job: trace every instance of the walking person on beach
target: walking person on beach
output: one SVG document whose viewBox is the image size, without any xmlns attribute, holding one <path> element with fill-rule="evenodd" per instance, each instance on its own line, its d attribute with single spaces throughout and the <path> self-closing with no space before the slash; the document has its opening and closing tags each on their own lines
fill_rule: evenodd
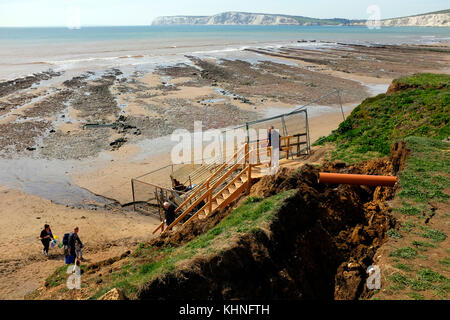
<svg viewBox="0 0 450 320">
<path fill-rule="evenodd" d="M 170 202 L 165 202 L 163 205 L 165 213 L 165 221 L 167 226 L 170 226 L 173 222 L 175 219 L 175 210 L 176 210 L 175 206 L 169 203 Z"/>
<path fill-rule="evenodd" d="M 75 261 L 75 259 L 79 259 L 82 260 L 82 253 L 81 249 L 83 248 L 83 245 L 78 235 L 79 229 L 78 227 L 75 227 L 73 232 L 69 234 L 68 244 L 70 257 L 70 261 Z"/>
<path fill-rule="evenodd" d="M 48 256 L 48 254 L 50 243 L 54 238 L 53 239 L 53 235 L 49 225 L 47 224 L 45 224 L 44 228 L 41 232 L 40 237 L 40 239 L 44 247 L 43 250 L 43 254 L 46 256 Z"/>
</svg>

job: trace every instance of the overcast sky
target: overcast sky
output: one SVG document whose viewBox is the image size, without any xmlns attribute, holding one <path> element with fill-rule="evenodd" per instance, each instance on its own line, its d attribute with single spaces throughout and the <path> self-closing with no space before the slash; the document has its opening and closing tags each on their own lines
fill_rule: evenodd
<svg viewBox="0 0 450 320">
<path fill-rule="evenodd" d="M 365 19 L 369 16 L 366 11 L 370 5 L 378 5 L 381 10 L 381 18 L 388 18 L 422 13 L 446 9 L 450 7 L 448 0 L 346 0 L 207 0 L 54 0 L 0 0 L 0 26 L 66 26 L 69 12 L 80 12 L 81 26 L 108 25 L 149 25 L 155 17 L 163 15 L 210 15 L 226 11 L 239 11 L 298 15 L 321 18 L 331 18 L 336 17 Z"/>
</svg>

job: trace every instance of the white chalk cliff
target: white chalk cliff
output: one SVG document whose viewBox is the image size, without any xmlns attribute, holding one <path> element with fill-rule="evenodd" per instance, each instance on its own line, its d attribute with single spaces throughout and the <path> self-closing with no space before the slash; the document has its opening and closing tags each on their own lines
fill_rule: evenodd
<svg viewBox="0 0 450 320">
<path fill-rule="evenodd" d="M 328 19 L 319 19 L 300 16 L 295 16 L 271 14 L 236 12 L 226 12 L 211 16 L 164 16 L 156 18 L 152 24 L 155 25 L 365 25 L 366 20 L 351 20 L 338 18 Z M 388 19 L 381 20 L 381 26 L 397 26 L 450 27 L 450 10 L 440 11 L 412 16 Z"/>
</svg>

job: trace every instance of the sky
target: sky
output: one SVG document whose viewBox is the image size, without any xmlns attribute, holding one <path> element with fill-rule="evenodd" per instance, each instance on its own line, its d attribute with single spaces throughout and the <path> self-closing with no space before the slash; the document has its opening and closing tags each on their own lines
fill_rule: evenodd
<svg viewBox="0 0 450 320">
<path fill-rule="evenodd" d="M 333 18 L 364 19 L 368 18 L 367 8 L 372 5 L 378 5 L 381 11 L 381 19 L 429 12 L 446 9 L 450 7 L 448 0 L 337 0 L 220 0 L 126 0 L 0 0 L 0 26 L 20 27 L 43 26 L 67 26 L 68 20 L 73 19 L 74 15 L 79 18 L 80 26 L 100 26 L 149 25 L 155 17 L 165 15 L 211 15 L 227 11 L 239 11 L 265 13 L 271 13 L 306 16 L 317 18 Z"/>
</svg>

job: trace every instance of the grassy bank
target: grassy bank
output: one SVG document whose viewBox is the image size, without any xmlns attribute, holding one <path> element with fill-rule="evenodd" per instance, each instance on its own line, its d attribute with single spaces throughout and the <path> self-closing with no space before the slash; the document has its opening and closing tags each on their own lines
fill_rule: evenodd
<svg viewBox="0 0 450 320">
<path fill-rule="evenodd" d="M 420 74 L 395 80 L 391 86 L 392 93 L 383 94 L 367 99 L 352 111 L 351 115 L 330 136 L 319 139 L 317 144 L 334 143 L 336 148 L 332 155 L 332 159 L 339 159 L 349 163 L 358 162 L 369 159 L 388 155 L 393 142 L 411 136 L 427 137 L 441 140 L 450 136 L 449 116 L 450 112 L 450 75 L 430 74 Z"/>
<path fill-rule="evenodd" d="M 393 268 L 386 275 L 385 291 L 380 296 L 384 298 L 409 299 L 450 299 L 450 293 L 450 243 L 449 236 L 450 222 L 449 207 L 450 171 L 450 143 L 422 137 L 410 137 L 405 139 L 407 145 L 411 152 L 407 162 L 407 166 L 400 176 L 401 189 L 395 201 L 394 212 L 401 224 L 400 230 L 391 230 L 388 234 L 391 239 L 390 244 L 391 249 L 386 263 Z"/>
</svg>

